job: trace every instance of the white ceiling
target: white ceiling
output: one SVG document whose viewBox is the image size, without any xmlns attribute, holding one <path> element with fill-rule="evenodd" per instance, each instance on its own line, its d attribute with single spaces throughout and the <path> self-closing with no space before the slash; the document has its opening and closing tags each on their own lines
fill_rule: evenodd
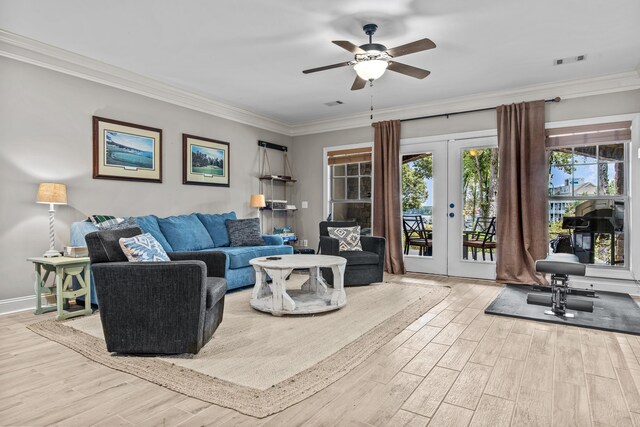
<svg viewBox="0 0 640 427">
<path fill-rule="evenodd" d="M 224 1 L 186 0 L 178 1 L 128 0 L 0 0 L 0 29 L 8 31 L 147 76 L 183 89 L 292 125 L 296 125 L 368 111 L 372 97 L 376 109 L 394 108 L 432 102 L 461 96 L 513 89 L 526 86 L 594 77 L 637 70 L 640 64 L 640 1 L 636 0 L 438 0 L 328 0 L 320 1 L 286 0 L 228 0 Z M 392 47 L 426 37 L 434 41 L 438 48 L 402 57 L 401 62 L 430 70 L 433 74 L 421 81 L 389 71 L 371 87 L 353 92 L 349 90 L 355 76 L 353 69 L 342 68 L 303 76 L 301 70 L 351 60 L 352 54 L 332 44 L 331 40 L 349 40 L 358 45 L 367 42 L 361 27 L 369 21 L 379 25 L 373 41 Z M 587 61 L 553 67 L 552 59 L 587 54 Z M 342 100 L 342 106 L 327 107 L 323 103 Z"/>
</svg>

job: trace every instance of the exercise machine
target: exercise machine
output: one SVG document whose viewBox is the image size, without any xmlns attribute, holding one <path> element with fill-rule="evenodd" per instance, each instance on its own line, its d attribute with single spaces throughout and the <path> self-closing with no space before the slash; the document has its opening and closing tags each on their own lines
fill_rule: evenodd
<svg viewBox="0 0 640 427">
<path fill-rule="evenodd" d="M 593 312 L 593 302 L 588 300 L 572 297 L 579 296 L 596 297 L 595 292 L 590 290 L 582 290 L 569 287 L 569 275 L 584 276 L 586 271 L 586 265 L 579 262 L 577 255 L 562 253 L 549 255 L 545 260 L 536 260 L 536 271 L 538 272 L 551 274 L 551 287 L 536 287 L 537 290 L 550 290 L 550 294 L 544 293 L 528 293 L 526 303 L 545 306 L 550 306 L 551 310 L 546 310 L 544 314 L 560 316 L 568 318 L 576 316 L 571 313 L 567 313 L 567 309 L 589 312 Z"/>
</svg>

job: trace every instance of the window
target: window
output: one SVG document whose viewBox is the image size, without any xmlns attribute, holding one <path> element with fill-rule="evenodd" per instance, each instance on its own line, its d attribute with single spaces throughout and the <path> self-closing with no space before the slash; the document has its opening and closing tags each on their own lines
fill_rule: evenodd
<svg viewBox="0 0 640 427">
<path fill-rule="evenodd" d="M 372 169 L 372 162 L 371 147 L 332 151 L 328 152 L 329 182 L 329 206 L 332 220 L 339 221 L 357 221 L 364 233 L 371 229 Z"/>
<path fill-rule="evenodd" d="M 549 207 L 548 211 L 549 219 L 550 252 L 563 252 L 574 253 L 582 263 L 613 267 L 627 267 L 628 239 L 625 223 L 629 203 L 627 177 L 627 152 L 631 136 L 630 121 L 604 124 L 548 129 L 546 143 L 549 162 Z"/>
</svg>

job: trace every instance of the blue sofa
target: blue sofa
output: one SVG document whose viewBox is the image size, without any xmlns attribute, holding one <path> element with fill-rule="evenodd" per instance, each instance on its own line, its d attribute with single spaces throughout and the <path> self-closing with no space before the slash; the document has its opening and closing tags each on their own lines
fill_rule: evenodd
<svg viewBox="0 0 640 427">
<path fill-rule="evenodd" d="M 140 228 L 154 236 L 167 252 L 217 251 L 224 252 L 226 256 L 225 277 L 227 281 L 227 290 L 255 284 L 255 273 L 253 267 L 248 263 L 252 258 L 293 253 L 293 247 L 284 244 L 282 237 L 271 235 L 262 235 L 266 246 L 253 246 L 231 247 L 225 221 L 229 219 L 236 219 L 235 212 L 220 214 L 204 214 L 198 213 L 160 218 L 154 215 L 133 217 Z M 86 246 L 85 235 L 99 230 L 91 221 L 71 223 L 71 246 Z M 96 295 L 93 289 L 92 279 L 92 304 L 97 304 Z"/>
</svg>

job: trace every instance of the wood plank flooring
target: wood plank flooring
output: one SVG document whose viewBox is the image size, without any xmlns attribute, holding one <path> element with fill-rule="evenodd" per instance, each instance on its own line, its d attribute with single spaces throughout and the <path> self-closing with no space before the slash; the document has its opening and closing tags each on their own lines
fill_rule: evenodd
<svg viewBox="0 0 640 427">
<path fill-rule="evenodd" d="M 367 360 L 340 380 L 314 395 L 282 412 L 263 419 L 257 419 L 176 393 L 128 374 L 112 370 L 89 360 L 69 349 L 30 332 L 25 325 L 54 315 L 34 316 L 30 311 L 0 317 L 0 426 L 29 426 L 52 425 L 77 426 L 329 426 L 337 425 L 352 426 L 640 426 L 640 337 L 487 315 L 482 310 L 499 292 L 500 286 L 490 282 L 412 274 L 393 279 L 452 287 L 448 297 L 399 334 Z"/>
</svg>

